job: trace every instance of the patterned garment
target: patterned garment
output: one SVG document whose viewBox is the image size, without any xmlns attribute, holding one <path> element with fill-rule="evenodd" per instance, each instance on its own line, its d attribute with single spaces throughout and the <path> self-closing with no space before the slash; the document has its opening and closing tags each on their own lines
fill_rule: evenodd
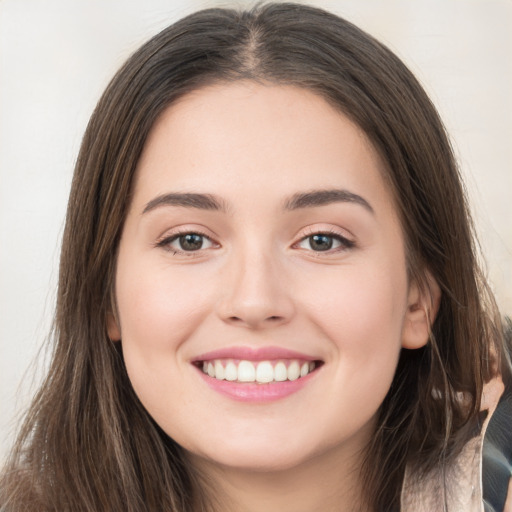
<svg viewBox="0 0 512 512">
<path fill-rule="evenodd" d="M 485 385 L 482 400 L 482 411 L 488 411 L 479 433 L 467 443 L 462 452 L 450 466 L 432 471 L 422 481 L 417 481 L 410 472 L 406 471 L 401 500 L 401 512 L 512 512 L 512 386 L 505 387 L 501 379 L 494 379 Z"/>
</svg>

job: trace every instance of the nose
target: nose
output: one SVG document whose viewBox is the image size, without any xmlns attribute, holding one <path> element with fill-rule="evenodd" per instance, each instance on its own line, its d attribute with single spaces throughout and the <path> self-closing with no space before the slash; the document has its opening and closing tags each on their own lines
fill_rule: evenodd
<svg viewBox="0 0 512 512">
<path fill-rule="evenodd" d="M 276 259 L 269 254 L 253 253 L 244 256 L 233 258 L 225 272 L 222 287 L 224 292 L 218 307 L 218 314 L 224 322 L 255 330 L 286 324 L 290 321 L 295 312 L 294 304 L 291 295 L 290 284 L 286 278 L 286 272 Z"/>
</svg>

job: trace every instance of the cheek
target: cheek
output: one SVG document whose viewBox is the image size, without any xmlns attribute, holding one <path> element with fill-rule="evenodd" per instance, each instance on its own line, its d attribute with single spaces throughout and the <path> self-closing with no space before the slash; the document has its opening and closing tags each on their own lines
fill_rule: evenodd
<svg viewBox="0 0 512 512">
<path fill-rule="evenodd" d="M 124 257 L 119 259 L 116 277 L 116 294 L 123 340 L 133 342 L 154 349 L 165 348 L 170 343 L 178 346 L 188 335 L 197 323 L 197 317 L 203 313 L 206 303 L 210 301 L 210 293 L 203 287 L 209 283 L 186 265 L 182 268 L 170 267 L 159 255 L 142 257 L 137 254 L 130 254 L 126 251 Z"/>
<path fill-rule="evenodd" d="M 169 386 L 180 374 L 181 369 L 179 361 L 181 347 L 193 334 L 209 310 L 211 295 L 199 286 L 200 277 L 186 279 L 162 264 L 157 265 L 146 263 L 142 265 L 126 257 L 118 262 L 116 294 L 120 321 L 123 354 L 128 373 L 135 390 L 144 403 L 143 395 L 151 393 L 151 389 L 161 390 L 163 386 Z"/>
<path fill-rule="evenodd" d="M 341 268 L 335 272 L 326 273 L 325 276 L 317 275 L 315 281 L 315 287 L 308 286 L 310 293 L 306 297 L 308 309 L 318 318 L 318 322 L 327 328 L 332 339 L 347 340 L 363 337 L 365 345 L 377 344 L 381 337 L 399 338 L 406 308 L 407 288 L 405 273 L 391 265 L 387 266 L 358 265 Z M 374 331 L 380 332 L 383 336 L 367 337 L 366 333 Z"/>
<path fill-rule="evenodd" d="M 327 437 L 336 435 L 337 425 L 345 425 L 348 431 L 356 431 L 366 422 L 375 416 L 385 397 L 393 380 L 401 348 L 401 333 L 406 303 L 406 278 L 391 269 L 385 272 L 367 266 L 364 270 L 348 268 L 335 279 L 325 280 L 329 293 L 312 293 L 309 298 L 309 317 L 323 336 L 330 341 L 333 365 L 329 370 L 332 384 L 326 415 L 332 419 L 326 423 Z M 340 407 L 332 407 L 336 402 Z"/>
<path fill-rule="evenodd" d="M 180 340 L 187 335 L 188 328 L 192 324 L 197 308 L 197 301 L 190 294 L 182 293 L 165 280 L 146 278 L 142 276 L 129 282 L 124 281 L 123 285 L 118 288 L 117 298 L 120 316 L 121 332 L 123 342 L 142 346 L 146 349 L 156 350 L 168 348 L 169 344 L 179 344 Z"/>
<path fill-rule="evenodd" d="M 307 299 L 307 307 L 311 320 L 331 343 L 331 348 L 338 363 L 339 379 L 345 382 L 352 380 L 381 388 L 384 395 L 393 377 L 401 347 L 401 334 L 407 303 L 407 285 L 405 273 L 400 266 L 377 264 L 340 268 L 336 274 L 326 277 L 324 281 L 317 279 L 314 290 Z M 355 392 L 364 392 L 364 385 Z"/>
</svg>

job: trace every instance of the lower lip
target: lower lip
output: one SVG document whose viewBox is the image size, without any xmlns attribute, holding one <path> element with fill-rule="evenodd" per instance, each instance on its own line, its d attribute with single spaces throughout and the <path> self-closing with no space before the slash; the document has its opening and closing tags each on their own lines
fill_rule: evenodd
<svg viewBox="0 0 512 512">
<path fill-rule="evenodd" d="M 282 399 L 297 392 L 310 382 L 315 376 L 319 369 L 318 369 L 304 377 L 301 377 L 293 381 L 274 382 L 261 384 L 257 383 L 241 383 L 216 379 L 209 376 L 200 369 L 198 369 L 200 376 L 211 389 L 232 399 L 244 402 L 270 402 Z"/>
</svg>

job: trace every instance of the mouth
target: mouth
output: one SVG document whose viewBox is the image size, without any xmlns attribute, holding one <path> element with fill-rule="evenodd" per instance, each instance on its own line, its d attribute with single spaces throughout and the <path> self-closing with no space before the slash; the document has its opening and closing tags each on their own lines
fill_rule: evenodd
<svg viewBox="0 0 512 512">
<path fill-rule="evenodd" d="M 310 375 L 324 363 L 319 360 L 289 359 L 280 359 L 255 361 L 246 359 L 217 358 L 215 359 L 203 360 L 195 361 L 194 364 L 206 375 L 213 379 L 236 383 L 247 383 L 268 384 L 292 381 L 292 382 Z"/>
<path fill-rule="evenodd" d="M 311 382 L 324 364 L 324 360 L 278 347 L 262 347 L 257 349 L 246 347 L 233 347 L 218 350 L 199 356 L 191 362 L 204 382 L 212 389 L 232 399 L 248 402 L 264 402 L 277 400 L 295 393 Z"/>
</svg>

